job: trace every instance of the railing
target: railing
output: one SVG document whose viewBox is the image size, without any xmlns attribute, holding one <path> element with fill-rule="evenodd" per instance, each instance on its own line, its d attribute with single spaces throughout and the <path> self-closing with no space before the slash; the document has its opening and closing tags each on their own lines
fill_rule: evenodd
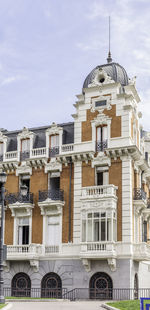
<svg viewBox="0 0 150 310">
<path fill-rule="evenodd" d="M 49 246 L 45 246 L 45 254 L 54 253 L 59 253 L 59 246 L 55 245 L 51 245 Z"/>
<path fill-rule="evenodd" d="M 3 155 L 0 155 L 0 161 L 3 161 Z"/>
<path fill-rule="evenodd" d="M 8 254 L 12 253 L 10 254 L 19 253 L 28 253 L 29 251 L 29 245 L 15 245 L 17 246 L 12 245 L 8 245 L 7 248 L 7 252 Z"/>
<path fill-rule="evenodd" d="M 67 289 L 65 288 L 24 288 L 8 287 L 4 287 L 4 296 L 7 297 L 12 297 L 10 296 L 19 297 L 23 297 L 40 298 L 55 298 L 60 299 L 67 295 Z"/>
<path fill-rule="evenodd" d="M 146 192 L 141 188 L 134 188 L 134 200 L 146 200 Z"/>
<path fill-rule="evenodd" d="M 42 147 L 44 148 L 40 148 L 32 149 L 32 157 L 39 157 L 47 155 L 46 154 L 46 147 Z"/>
<path fill-rule="evenodd" d="M 131 288 L 132 289 L 128 288 L 75 288 L 65 293 L 63 297 L 64 299 L 68 299 L 73 301 L 78 300 L 85 300 L 89 299 L 96 300 L 130 300 L 137 299 L 141 297 L 148 298 L 150 297 L 150 288 L 137 289 Z"/>
<path fill-rule="evenodd" d="M 63 152 L 67 152 L 65 153 L 72 152 L 73 152 L 74 148 L 74 144 L 65 144 L 67 145 L 62 145 L 61 150 Z"/>
<path fill-rule="evenodd" d="M 28 194 L 24 196 L 19 192 L 17 193 L 10 193 L 6 195 L 5 200 L 8 201 L 9 204 L 13 204 L 17 202 L 24 203 L 29 203 L 33 204 L 33 193 L 26 193 Z"/>
<path fill-rule="evenodd" d="M 63 201 L 64 199 L 64 191 L 59 189 L 55 190 L 41 191 L 39 191 L 39 202 L 45 201 L 45 200 L 49 198 L 50 199 L 55 200 L 59 200 Z"/>
<path fill-rule="evenodd" d="M 49 155 L 50 159 L 52 157 L 54 157 L 59 154 L 59 146 L 55 147 L 53 147 L 49 149 Z"/>
<path fill-rule="evenodd" d="M 96 141 L 96 146 L 95 149 L 96 147 L 96 152 L 103 152 L 107 147 L 107 140 L 103 140 L 105 141 Z"/>
<path fill-rule="evenodd" d="M 30 158 L 30 151 L 26 151 L 24 152 L 20 152 L 20 161 L 23 161 L 29 158 Z"/>
<path fill-rule="evenodd" d="M 5 158 L 6 160 L 10 160 L 17 159 L 17 156 L 18 152 L 16 151 L 12 151 L 10 152 L 6 152 L 5 154 Z"/>
<path fill-rule="evenodd" d="M 116 193 L 117 187 L 116 187 L 113 185 L 103 185 L 101 186 L 84 187 L 82 189 L 82 198 L 99 198 L 103 197 L 116 196 Z"/>
<path fill-rule="evenodd" d="M 109 251 L 113 251 L 115 246 L 113 242 L 107 241 L 105 242 L 86 242 L 81 244 L 81 250 L 82 254 L 84 252 L 98 252 Z"/>
</svg>

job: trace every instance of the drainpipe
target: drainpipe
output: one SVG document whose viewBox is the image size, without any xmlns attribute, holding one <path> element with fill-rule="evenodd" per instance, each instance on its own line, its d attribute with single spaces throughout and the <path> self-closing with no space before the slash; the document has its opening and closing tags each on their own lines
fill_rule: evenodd
<svg viewBox="0 0 150 310">
<path fill-rule="evenodd" d="M 71 242 L 71 185 L 72 171 L 72 159 L 70 156 L 69 160 L 70 164 L 70 175 L 69 190 L 69 227 L 68 238 L 68 242 Z"/>
</svg>

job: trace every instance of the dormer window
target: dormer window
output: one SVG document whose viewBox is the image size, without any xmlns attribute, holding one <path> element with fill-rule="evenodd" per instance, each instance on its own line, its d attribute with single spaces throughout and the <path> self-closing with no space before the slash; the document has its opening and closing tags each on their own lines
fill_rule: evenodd
<svg viewBox="0 0 150 310">
<path fill-rule="evenodd" d="M 103 152 L 106 147 L 107 149 L 107 135 L 108 137 L 107 130 L 107 126 L 103 125 L 105 126 L 98 126 L 96 129 L 96 152 Z"/>
<path fill-rule="evenodd" d="M 0 161 L 3 161 L 3 157 L 4 145 L 3 143 L 0 143 Z"/>
<path fill-rule="evenodd" d="M 30 139 L 22 139 L 21 142 L 21 161 L 23 161 L 30 157 Z"/>
<path fill-rule="evenodd" d="M 50 138 L 49 146 L 50 144 L 49 152 L 49 156 L 52 157 L 57 156 L 55 155 L 59 154 L 59 136 L 57 133 L 56 135 L 51 135 Z"/>
</svg>

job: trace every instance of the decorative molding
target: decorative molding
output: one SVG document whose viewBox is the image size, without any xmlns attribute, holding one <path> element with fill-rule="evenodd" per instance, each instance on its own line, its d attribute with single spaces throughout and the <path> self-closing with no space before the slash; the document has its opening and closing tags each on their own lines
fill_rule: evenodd
<svg viewBox="0 0 150 310">
<path fill-rule="evenodd" d="M 18 138 L 21 139 L 27 139 L 34 136 L 35 134 L 33 132 L 29 131 L 29 129 L 25 127 L 24 126 L 22 132 L 18 134 Z"/>
<path fill-rule="evenodd" d="M 60 134 L 60 132 L 63 132 L 63 128 L 62 127 L 58 127 L 56 123 L 53 122 L 50 128 L 47 129 L 46 132 L 47 135 L 51 135 Z"/>
<path fill-rule="evenodd" d="M 3 135 L 2 131 L 0 131 L 0 142 L 2 143 L 6 143 L 7 141 L 7 136 Z"/>
<path fill-rule="evenodd" d="M 33 267 L 34 272 L 39 272 L 39 260 L 30 260 L 30 266 Z"/>
<path fill-rule="evenodd" d="M 116 259 L 114 258 L 108 258 L 107 261 L 109 266 L 112 272 L 113 270 L 113 272 L 116 271 Z"/>
<path fill-rule="evenodd" d="M 94 98 L 92 98 L 91 108 L 91 112 L 99 111 L 99 113 L 102 113 L 104 109 L 109 110 L 113 109 L 112 108 L 111 102 L 111 98 L 110 95 L 108 96 L 99 95 L 101 96 Z M 96 102 L 98 101 L 106 101 L 106 105 L 98 106 L 96 108 Z"/>
<path fill-rule="evenodd" d="M 5 261 L 7 260 L 3 261 L 3 263 L 4 271 L 8 273 L 9 271 L 10 273 L 10 261 Z"/>
<path fill-rule="evenodd" d="M 13 204 L 9 204 L 9 207 L 12 213 L 12 216 L 15 217 L 23 217 L 30 216 L 28 217 L 32 216 L 32 210 L 34 207 L 34 205 L 29 203 L 23 203 L 17 202 Z"/>
<path fill-rule="evenodd" d="M 96 127 L 100 125 L 108 125 L 108 122 L 110 125 L 111 119 L 112 118 L 110 118 L 106 115 L 103 113 L 99 113 L 95 119 L 90 122 L 96 126 Z"/>
<path fill-rule="evenodd" d="M 51 161 L 50 162 L 45 164 L 45 173 L 47 173 L 53 171 L 60 171 L 61 173 L 62 169 L 62 163 L 58 162 L 59 161 L 55 158 L 51 158 Z"/>
<path fill-rule="evenodd" d="M 20 167 L 19 165 L 16 170 L 16 176 L 22 175 L 23 174 L 27 174 L 32 175 L 32 167 L 27 164 L 26 162 L 22 162 Z"/>
<path fill-rule="evenodd" d="M 54 200 L 52 200 L 49 198 L 47 199 L 46 200 L 42 202 L 38 202 L 38 206 L 40 207 L 41 211 L 41 215 L 61 215 L 62 213 L 62 209 L 65 203 L 65 202 Z"/>
<path fill-rule="evenodd" d="M 102 68 L 97 68 L 95 71 L 95 76 L 93 80 L 88 86 L 88 88 L 94 87 L 97 86 L 101 86 L 103 85 L 115 83 L 115 81 L 109 76 L 107 74 Z M 104 79 L 104 81 L 102 82 L 100 82 L 100 79 Z"/>
<path fill-rule="evenodd" d="M 104 156 L 104 152 L 99 152 L 97 156 L 93 158 L 92 162 L 91 164 L 93 169 L 95 166 L 111 166 L 111 162 L 110 158 L 108 158 L 105 154 Z"/>
<path fill-rule="evenodd" d="M 91 261 L 89 259 L 83 258 L 82 261 L 82 263 L 86 271 L 89 272 L 91 271 Z"/>
</svg>

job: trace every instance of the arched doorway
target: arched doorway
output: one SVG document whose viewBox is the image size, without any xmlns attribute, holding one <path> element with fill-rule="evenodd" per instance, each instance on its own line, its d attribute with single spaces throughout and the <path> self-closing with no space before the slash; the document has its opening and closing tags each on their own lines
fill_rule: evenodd
<svg viewBox="0 0 150 310">
<path fill-rule="evenodd" d="M 112 280 L 109 275 L 103 272 L 100 272 L 96 273 L 91 277 L 89 285 L 90 293 L 90 299 L 112 299 L 112 293 L 113 285 Z"/>
<path fill-rule="evenodd" d="M 62 282 L 60 277 L 55 273 L 52 272 L 47 274 L 43 277 L 41 284 L 41 297 L 46 298 L 62 298 Z"/>
<path fill-rule="evenodd" d="M 30 297 L 31 295 L 31 281 L 29 277 L 26 273 L 18 273 L 13 277 L 11 287 L 11 295 L 17 297 Z"/>
<path fill-rule="evenodd" d="M 134 279 L 134 299 L 138 299 L 138 276 L 136 272 Z"/>
</svg>

